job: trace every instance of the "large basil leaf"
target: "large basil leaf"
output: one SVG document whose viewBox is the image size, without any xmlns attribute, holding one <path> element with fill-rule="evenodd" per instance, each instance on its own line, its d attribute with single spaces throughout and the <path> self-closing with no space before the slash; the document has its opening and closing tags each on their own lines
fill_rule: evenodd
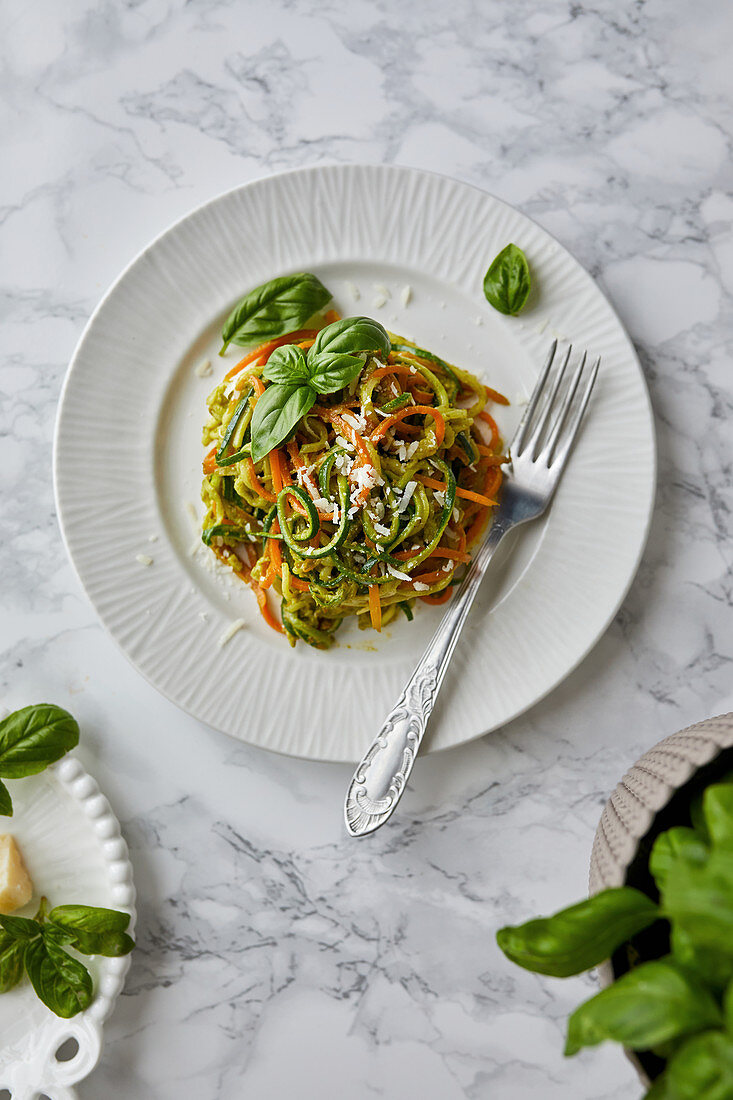
<svg viewBox="0 0 733 1100">
<path fill-rule="evenodd" d="M 729 984 L 723 998 L 723 1006 L 725 1026 L 729 1033 L 733 1036 L 733 979 Z"/>
<path fill-rule="evenodd" d="M 733 1037 L 721 1031 L 708 1031 L 686 1041 L 670 1060 L 663 1077 L 665 1091 L 650 1094 L 654 1100 L 730 1100 L 733 1095 Z"/>
<path fill-rule="evenodd" d="M 709 855 L 709 849 L 697 830 L 685 827 L 673 827 L 658 836 L 652 848 L 649 860 L 649 868 L 661 892 L 667 872 L 676 860 L 681 859 L 696 864 L 703 864 Z"/>
<path fill-rule="evenodd" d="M 733 785 L 724 783 L 710 786 L 705 790 L 703 797 L 703 812 L 708 834 L 713 844 L 733 848 Z"/>
<path fill-rule="evenodd" d="M 484 278 L 483 288 L 485 296 L 491 305 L 500 312 L 507 315 L 517 315 L 524 306 L 530 291 L 531 281 L 528 263 L 523 251 L 511 242 L 496 257 L 488 269 Z"/>
<path fill-rule="evenodd" d="M 134 946 L 134 942 L 126 932 L 130 919 L 129 914 L 104 908 L 76 905 L 67 905 L 54 908 L 48 916 L 48 923 L 44 927 L 44 934 L 69 944 L 82 953 L 88 955 L 96 954 L 112 957 L 128 954 Z"/>
<path fill-rule="evenodd" d="M 17 778 L 34 774 L 41 771 L 78 744 L 79 730 L 77 722 L 68 712 L 57 706 L 49 704 L 27 706 L 10 714 L 0 724 L 0 777 Z"/>
<path fill-rule="evenodd" d="M 12 800 L 7 787 L 0 780 L 0 816 L 12 816 L 13 812 Z"/>
<path fill-rule="evenodd" d="M 566 977 L 588 970 L 608 958 L 616 948 L 636 933 L 652 924 L 658 915 L 657 906 L 645 895 L 629 886 L 605 890 L 550 917 L 532 920 L 520 926 L 502 928 L 497 934 L 498 945 L 511 960 L 526 969 L 551 976 Z"/>
<path fill-rule="evenodd" d="M 17 985 L 23 975 L 24 956 L 28 940 L 18 939 L 4 931 L 0 935 L 0 993 L 4 993 Z"/>
<path fill-rule="evenodd" d="M 569 1019 L 566 1055 L 573 1055 L 581 1049 L 610 1039 L 635 1049 L 649 1049 L 676 1037 L 702 1031 L 721 1024 L 721 1011 L 711 993 L 693 977 L 668 958 L 645 963 L 631 970 L 578 1008 Z"/>
<path fill-rule="evenodd" d="M 357 377 L 364 367 L 364 363 L 361 358 L 347 354 L 324 352 L 308 360 L 311 371 L 310 383 L 319 394 L 330 394 L 347 386 Z"/>
<path fill-rule="evenodd" d="M 92 978 L 84 966 L 53 942 L 38 938 L 27 945 L 25 956 L 25 968 L 37 995 L 49 1009 L 62 1018 L 71 1018 L 88 1007 L 92 1000 Z"/>
<path fill-rule="evenodd" d="M 309 273 L 299 273 L 292 275 L 276 278 L 252 290 L 237 303 L 224 324 L 222 332 L 222 354 L 230 343 L 246 346 L 273 339 L 299 328 L 331 299 L 332 295 L 314 275 Z"/>
<path fill-rule="evenodd" d="M 258 462 L 274 448 L 278 446 L 290 436 L 300 420 L 310 409 L 316 401 L 316 391 L 310 387 L 297 384 L 271 384 L 258 399 L 253 414 L 251 432 L 253 461 Z"/>
<path fill-rule="evenodd" d="M 275 349 L 270 356 L 263 370 L 263 377 L 275 383 L 292 384 L 307 384 L 310 378 L 310 374 L 303 351 L 298 345 L 289 344 Z"/>
<path fill-rule="evenodd" d="M 333 323 L 320 330 L 308 354 L 308 359 L 312 360 L 324 353 L 355 355 L 366 352 L 380 353 L 384 356 L 388 355 L 391 349 L 390 339 L 386 331 L 380 323 L 368 317 L 359 316 L 343 319 Z"/>
<path fill-rule="evenodd" d="M 704 865 L 697 866 L 678 859 L 667 869 L 662 892 L 661 908 L 663 913 L 672 923 L 674 928 L 686 933 L 694 947 L 719 952 L 725 959 L 733 958 L 733 851 L 715 847 Z"/>
</svg>

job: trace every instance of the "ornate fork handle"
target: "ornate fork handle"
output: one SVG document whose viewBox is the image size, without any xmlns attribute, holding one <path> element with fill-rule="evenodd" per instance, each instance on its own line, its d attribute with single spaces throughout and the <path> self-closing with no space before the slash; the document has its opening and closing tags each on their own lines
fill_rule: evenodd
<svg viewBox="0 0 733 1100">
<path fill-rule="evenodd" d="M 449 663 L 466 617 L 475 597 L 489 562 L 499 542 L 516 521 L 497 515 L 485 541 L 476 555 L 456 597 L 438 628 L 395 706 L 389 714 L 382 728 L 357 768 L 346 796 L 345 817 L 347 830 L 353 836 L 361 836 L 373 832 L 389 818 L 404 791 Z"/>
</svg>

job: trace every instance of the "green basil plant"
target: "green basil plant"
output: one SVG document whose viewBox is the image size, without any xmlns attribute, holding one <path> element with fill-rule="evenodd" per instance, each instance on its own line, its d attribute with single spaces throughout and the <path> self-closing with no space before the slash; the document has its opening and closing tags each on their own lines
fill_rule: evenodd
<svg viewBox="0 0 733 1100">
<path fill-rule="evenodd" d="M 691 826 L 676 825 L 657 835 L 649 855 L 650 895 L 630 886 L 605 890 L 550 917 L 499 930 L 497 944 L 509 959 L 530 971 L 556 977 L 576 975 L 600 964 L 623 946 L 632 966 L 609 986 L 576 1009 L 569 1018 L 565 1054 L 570 1055 L 610 1039 L 636 1051 L 657 1056 L 661 1070 L 646 1095 L 646 1100 L 731 1100 L 733 1096 L 733 777 L 707 787 L 689 806 Z M 633 938 L 648 929 L 645 938 L 670 949 L 662 957 L 644 958 Z"/>
</svg>

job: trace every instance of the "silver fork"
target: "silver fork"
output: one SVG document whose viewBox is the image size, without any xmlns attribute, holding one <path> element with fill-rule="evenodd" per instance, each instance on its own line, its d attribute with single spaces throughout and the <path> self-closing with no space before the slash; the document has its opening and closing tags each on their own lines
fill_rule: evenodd
<svg viewBox="0 0 733 1100">
<path fill-rule="evenodd" d="M 558 368 L 552 371 L 558 344 L 554 342 L 509 450 L 511 464 L 507 469 L 500 501 L 486 538 L 474 557 L 464 581 L 396 704 L 356 770 L 348 790 L 344 807 L 347 832 L 356 837 L 371 833 L 388 821 L 406 786 L 444 676 L 469 611 L 492 556 L 502 539 L 511 529 L 543 514 L 550 504 L 583 419 L 600 364 L 600 356 L 589 368 L 585 351 L 564 392 L 560 393 L 573 348 L 569 346 Z"/>
</svg>

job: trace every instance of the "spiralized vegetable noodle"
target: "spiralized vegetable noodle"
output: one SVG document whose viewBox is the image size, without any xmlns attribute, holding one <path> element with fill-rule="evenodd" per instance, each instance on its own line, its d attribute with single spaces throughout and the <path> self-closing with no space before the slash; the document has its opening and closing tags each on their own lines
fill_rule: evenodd
<svg viewBox="0 0 733 1100">
<path fill-rule="evenodd" d="M 503 395 L 488 389 L 472 374 L 392 333 L 389 356 L 364 355 L 364 369 L 350 386 L 323 398 L 300 421 L 291 440 L 254 463 L 251 456 L 250 435 L 253 411 L 267 384 L 261 375 L 274 346 L 292 342 L 307 349 L 315 339 L 316 330 L 299 330 L 248 354 L 213 391 L 208 400 L 210 418 L 203 432 L 206 454 L 202 495 L 206 508 L 202 539 L 215 555 L 253 588 L 265 620 L 295 645 L 298 639 L 318 648 L 329 648 L 342 621 L 356 615 L 360 625 L 380 630 L 402 612 L 411 620 L 417 599 L 434 604 L 448 600 L 474 547 L 484 534 L 502 482 L 502 441 L 486 403 L 508 404 Z M 267 595 L 279 599 L 280 621 L 274 613 Z"/>
</svg>

